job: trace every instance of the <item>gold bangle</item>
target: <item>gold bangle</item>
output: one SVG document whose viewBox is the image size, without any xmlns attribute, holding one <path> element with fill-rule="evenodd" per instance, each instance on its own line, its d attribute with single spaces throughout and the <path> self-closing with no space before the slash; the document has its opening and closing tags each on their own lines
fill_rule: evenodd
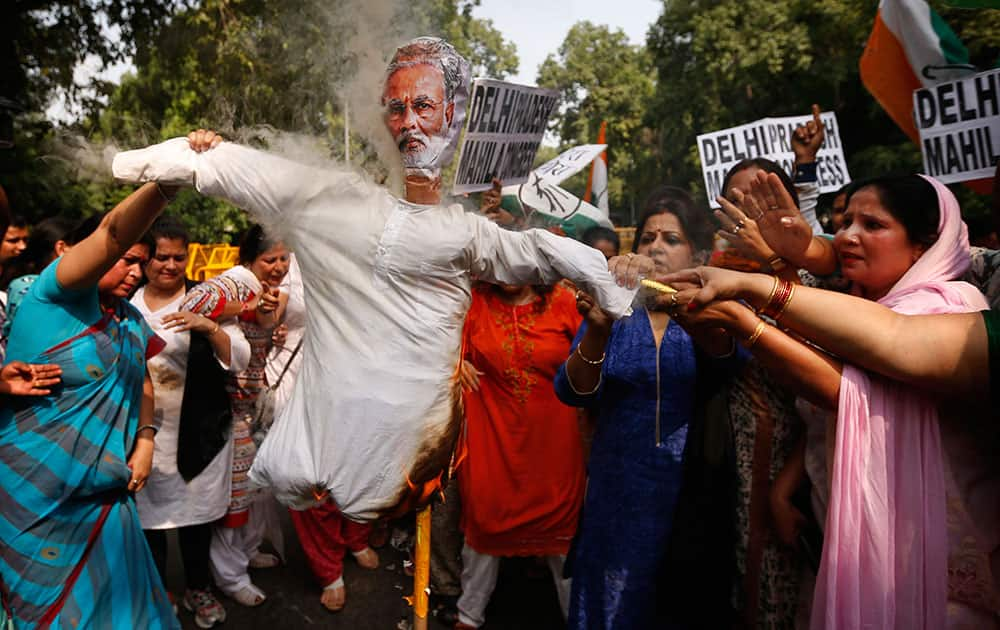
<svg viewBox="0 0 1000 630">
<path fill-rule="evenodd" d="M 764 332 L 767 325 L 764 320 L 760 320 L 751 336 L 744 342 L 744 348 L 751 349 L 755 345 Z"/>
<path fill-rule="evenodd" d="M 589 359 L 583 355 L 580 346 L 583 344 L 578 344 L 576 350 L 577 354 L 581 360 L 590 365 L 595 365 L 593 366 L 601 365 L 605 359 L 606 353 L 602 352 L 600 359 L 594 360 Z"/>
<path fill-rule="evenodd" d="M 221 327 L 220 326 L 219 322 L 215 321 L 215 329 L 211 332 L 209 336 L 213 336 L 219 332 Z"/>
<path fill-rule="evenodd" d="M 792 299 L 794 295 L 794 291 L 795 285 L 791 284 L 786 297 L 780 307 L 777 311 L 774 317 L 775 323 L 781 318 Z"/>
<path fill-rule="evenodd" d="M 770 292 L 762 310 L 766 309 L 773 299 L 780 285 L 780 281 L 777 275 L 772 275 L 773 283 L 772 288 Z"/>
</svg>

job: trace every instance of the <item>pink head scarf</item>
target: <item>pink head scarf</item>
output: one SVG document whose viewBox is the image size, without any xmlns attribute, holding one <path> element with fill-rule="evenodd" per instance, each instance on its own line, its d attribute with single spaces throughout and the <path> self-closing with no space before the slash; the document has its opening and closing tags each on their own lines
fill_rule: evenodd
<svg viewBox="0 0 1000 630">
<path fill-rule="evenodd" d="M 913 388 L 845 364 L 841 384 L 833 472 L 822 559 L 815 592 L 811 624 L 813 629 L 895 628 L 900 629 L 945 628 L 948 591 L 948 547 L 944 467 L 936 400 Z M 953 281 L 963 275 L 970 265 L 968 237 L 957 200 L 943 184 L 926 176 L 938 195 L 940 216 L 938 239 L 907 271 L 880 303 L 900 313 L 919 314 L 970 312 L 987 308 L 984 296 L 970 284 Z"/>
</svg>

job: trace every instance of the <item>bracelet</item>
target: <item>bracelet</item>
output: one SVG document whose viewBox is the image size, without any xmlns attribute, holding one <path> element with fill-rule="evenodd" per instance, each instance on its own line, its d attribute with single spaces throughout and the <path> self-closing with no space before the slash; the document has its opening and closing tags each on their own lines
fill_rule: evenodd
<svg viewBox="0 0 1000 630">
<path fill-rule="evenodd" d="M 766 321 L 760 320 L 752 334 L 744 343 L 744 348 L 751 349 L 755 345 L 764 332 L 767 326 Z"/>
<path fill-rule="evenodd" d="M 596 366 L 600 365 L 604 362 L 606 354 L 602 352 L 600 359 L 594 360 L 589 359 L 583 355 L 580 348 L 580 344 L 578 344 L 576 350 L 577 355 L 587 364 Z"/>
<path fill-rule="evenodd" d="M 136 434 L 146 429 L 152 429 L 155 436 L 159 431 L 159 427 L 153 424 L 146 424 L 138 427 L 136 431 Z"/>
<path fill-rule="evenodd" d="M 573 383 L 569 373 L 568 365 L 565 370 L 567 383 L 572 391 L 579 396 L 588 396 L 597 392 L 602 383 L 603 375 L 599 375 L 598 380 L 593 389 L 588 392 L 580 392 Z"/>
<path fill-rule="evenodd" d="M 789 282 L 789 287 L 787 296 L 784 300 L 774 317 L 775 323 L 781 318 L 792 299 L 794 295 L 794 291 L 795 285 Z"/>
<path fill-rule="evenodd" d="M 176 192 L 171 196 L 166 194 L 163 189 L 160 183 L 156 181 L 156 188 L 159 193 L 166 203 L 171 203 L 176 197 Z"/>
<path fill-rule="evenodd" d="M 216 334 L 220 331 L 220 325 L 216 320 L 214 330 L 211 331 L 208 336 L 210 337 L 215 335 Z"/>
<path fill-rule="evenodd" d="M 782 312 L 791 298 L 794 286 L 790 281 L 779 280 L 776 276 L 776 282 L 775 287 L 765 307 L 759 311 L 759 314 L 770 318 L 776 320 L 779 312 Z"/>
<path fill-rule="evenodd" d="M 780 280 L 776 275 L 772 276 L 773 280 L 773 284 L 770 292 L 767 299 L 764 304 L 764 307 L 760 310 L 765 310 L 772 301 L 779 286 Z"/>
</svg>

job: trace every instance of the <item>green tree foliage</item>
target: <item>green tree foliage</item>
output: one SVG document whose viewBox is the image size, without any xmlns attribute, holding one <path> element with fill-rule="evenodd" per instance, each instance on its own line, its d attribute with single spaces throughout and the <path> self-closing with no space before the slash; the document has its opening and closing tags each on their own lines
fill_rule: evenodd
<svg viewBox="0 0 1000 630">
<path fill-rule="evenodd" d="M 556 55 L 550 55 L 539 68 L 538 85 L 559 90 L 562 100 L 560 113 L 554 118 L 552 130 L 559 136 L 563 148 L 596 141 L 601 121 L 607 121 L 607 132 L 609 168 L 609 205 L 613 217 L 627 217 L 633 203 L 641 203 L 632 184 L 642 178 L 642 169 L 649 163 L 650 133 L 643 123 L 644 110 L 654 93 L 653 64 L 644 47 L 631 45 L 624 32 L 585 21 L 572 26 Z M 583 195 L 587 180 L 585 171 L 564 185 L 578 195 Z"/>
<path fill-rule="evenodd" d="M 26 111 L 40 111 L 56 89 L 68 90 L 75 97 L 83 87 L 74 82 L 74 68 L 89 56 L 94 56 L 103 64 L 121 61 L 142 51 L 142 43 L 149 41 L 150 34 L 156 32 L 164 20 L 179 4 L 178 0 L 7 0 L 0 28 L 0 96 L 17 101 Z"/>
<path fill-rule="evenodd" d="M 646 125 L 656 130 L 652 164 L 645 172 L 656 178 L 636 183 L 646 187 L 661 181 L 690 187 L 697 195 L 704 195 L 695 141 L 696 134 L 744 123 L 763 117 L 808 113 L 811 102 L 836 112 L 850 172 L 855 179 L 894 172 L 914 172 L 921 169 L 920 149 L 904 136 L 865 89 L 859 78 L 858 61 L 873 25 L 877 3 L 861 0 L 663 0 L 663 12 L 648 34 L 648 49 L 656 67 L 657 85 L 647 111 Z M 983 68 L 992 66 L 999 51 L 1000 12 L 949 10 L 933 2 L 969 49 L 974 63 Z M 967 210 L 978 213 L 986 206 L 967 191 L 960 191 Z"/>
<path fill-rule="evenodd" d="M 388 0 L 285 0 L 206 0 L 169 4 L 175 10 L 146 35 L 141 48 L 117 44 L 119 52 L 109 62 L 133 52 L 136 71 L 125 76 L 119 86 L 106 86 L 105 102 L 73 128 L 98 147 L 110 142 L 123 147 L 146 145 L 205 126 L 244 140 L 260 140 L 270 128 L 326 139 L 324 152 L 331 158 L 343 158 L 344 96 L 360 62 L 353 48 L 375 45 L 383 55 L 404 39 L 423 33 L 444 36 L 469 57 L 477 71 L 501 78 L 518 67 L 516 51 L 489 22 L 470 15 L 478 0 L 421 0 L 410 4 Z M 35 219 L 60 211 L 72 214 L 104 210 L 129 191 L 115 185 L 105 175 L 84 178 L 72 162 L 38 158 L 52 154 L 59 143 L 37 113 L 19 118 L 18 149 L 3 156 L 4 182 L 16 207 Z M 229 205 L 192 194 L 182 194 L 170 209 L 190 227 L 200 241 L 228 240 L 247 225 L 245 215 Z M 351 160 L 378 175 L 379 163 L 361 136 L 351 136 Z M 54 186 L 53 194 L 39 193 Z"/>
</svg>

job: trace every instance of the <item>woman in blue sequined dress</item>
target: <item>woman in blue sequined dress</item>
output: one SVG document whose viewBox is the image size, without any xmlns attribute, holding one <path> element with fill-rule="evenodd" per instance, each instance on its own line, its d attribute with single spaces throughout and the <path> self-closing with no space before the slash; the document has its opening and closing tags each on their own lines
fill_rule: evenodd
<svg viewBox="0 0 1000 630">
<path fill-rule="evenodd" d="M 633 315 L 615 322 L 604 315 L 588 296 L 578 292 L 578 307 L 587 319 L 575 338 L 569 358 L 559 371 L 554 384 L 562 402 L 589 409 L 597 420 L 588 469 L 588 487 L 575 546 L 571 557 L 573 581 L 568 626 L 572 629 L 627 629 L 662 627 L 670 622 L 657 616 L 657 579 L 665 557 L 682 480 L 682 463 L 690 425 L 696 406 L 698 382 L 709 379 L 708 370 L 724 369 L 734 362 L 732 340 L 709 337 L 701 351 L 688 333 L 666 312 L 653 307 L 636 309 Z M 691 266 L 712 241 L 705 211 L 697 208 L 686 193 L 676 188 L 663 188 L 651 197 L 636 230 L 633 253 L 654 259 L 657 274 Z M 712 354 L 730 357 L 713 360 Z"/>
</svg>

